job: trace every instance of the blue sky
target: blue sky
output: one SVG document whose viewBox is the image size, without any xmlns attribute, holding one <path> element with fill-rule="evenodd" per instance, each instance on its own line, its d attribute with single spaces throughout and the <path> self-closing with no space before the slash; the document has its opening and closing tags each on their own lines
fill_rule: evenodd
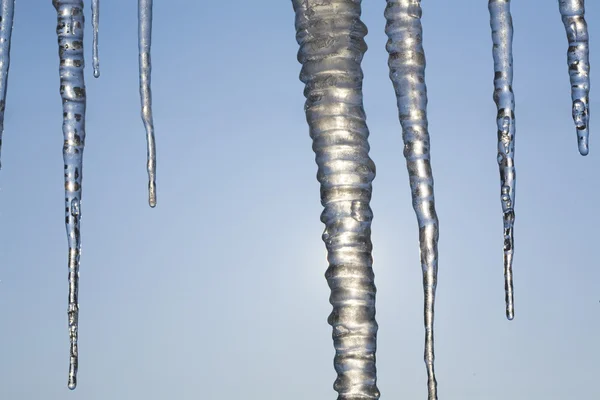
<svg viewBox="0 0 600 400">
<path fill-rule="evenodd" d="M 158 165 L 158 207 L 150 210 L 146 202 L 145 136 L 139 112 L 136 1 L 101 3 L 100 44 L 101 79 L 93 79 L 91 65 L 91 18 L 88 1 L 86 39 L 88 112 L 83 184 L 79 387 L 72 393 L 66 387 L 68 367 L 67 298 L 67 249 L 64 221 L 61 120 L 55 11 L 50 3 L 17 1 L 0 177 L 0 398 L 13 400 L 217 398 L 226 399 L 333 399 L 333 357 L 325 260 L 316 167 L 304 115 L 292 2 L 268 0 L 257 2 L 170 2 L 155 1 L 153 48 L 153 83 Z M 592 71 L 590 156 L 579 157 L 571 113 L 566 56 L 567 42 L 556 2 L 514 2 L 517 187 L 514 266 L 516 317 L 511 323 L 505 319 L 502 265 L 502 221 L 499 194 L 491 40 L 487 2 L 423 2 L 432 157 L 441 234 L 436 327 L 436 365 L 441 400 L 467 400 L 600 398 L 596 360 L 600 358 L 600 274 L 598 254 L 600 143 L 596 138 L 596 112 L 600 107 L 594 83 L 600 55 L 599 3 L 587 1 Z M 363 3 L 369 49 L 364 60 L 364 100 L 373 159 L 378 166 L 373 195 L 373 235 L 377 298 L 379 388 L 383 398 L 426 398 L 426 374 L 423 362 L 422 296 L 417 227 L 412 207 L 394 94 L 388 75 L 383 13 L 385 1 Z"/>
</svg>

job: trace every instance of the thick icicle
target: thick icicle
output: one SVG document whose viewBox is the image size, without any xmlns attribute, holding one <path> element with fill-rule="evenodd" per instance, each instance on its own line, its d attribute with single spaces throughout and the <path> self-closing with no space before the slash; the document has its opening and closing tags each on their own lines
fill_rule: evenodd
<svg viewBox="0 0 600 400">
<path fill-rule="evenodd" d="M 422 44 L 421 8 L 420 0 L 387 0 L 385 15 L 387 22 L 385 31 L 389 38 L 386 46 L 389 56 L 390 77 L 396 93 L 399 117 L 403 132 L 404 154 L 407 164 L 414 208 L 419 226 L 420 253 L 423 275 L 424 297 L 425 347 L 424 357 L 428 375 L 428 400 L 437 399 L 437 385 L 434 369 L 434 308 L 438 261 L 438 221 L 434 201 L 434 185 L 430 161 L 430 142 L 426 109 L 427 103 L 427 90 L 425 82 L 425 56 Z"/>
<path fill-rule="evenodd" d="M 75 389 L 77 382 L 78 354 L 78 316 L 79 312 L 78 295 L 79 270 L 81 245 L 80 232 L 82 181 L 82 161 L 85 139 L 85 126 L 86 94 L 84 78 L 84 64 L 83 41 L 84 25 L 83 0 L 53 0 L 53 4 L 57 11 L 58 17 L 57 33 L 58 37 L 60 65 L 60 90 L 63 106 L 63 128 L 64 140 L 63 155 L 64 161 L 66 225 L 69 249 L 68 259 L 69 275 L 69 296 L 68 317 L 70 340 L 70 364 L 68 382 L 68 388 Z"/>
<path fill-rule="evenodd" d="M 589 74 L 590 70 L 589 55 L 589 38 L 586 20 L 584 19 L 585 11 L 584 0 L 558 0 L 559 8 L 569 44 L 568 52 L 567 53 L 571 88 L 572 106 L 572 113 L 577 132 L 579 152 L 584 156 L 588 154 L 589 150 L 589 97 L 590 83 Z"/>
<path fill-rule="evenodd" d="M 7 86 L 10 63 L 10 54 L 11 38 L 13 26 L 14 8 L 15 0 L 1 0 L 0 3 L 0 82 L 0 150 L 2 143 L 2 136 L 4 128 L 4 116 L 6 101 Z"/>
<path fill-rule="evenodd" d="M 504 265 L 506 316 L 511 321 L 514 317 L 513 284 L 512 265 L 514 246 L 513 232 L 515 215 L 514 210 L 516 175 L 514 163 L 515 137 L 515 102 L 512 88 L 513 74 L 512 40 L 513 36 L 512 18 L 510 11 L 510 0 L 489 0 L 488 4 L 492 34 L 494 66 L 494 91 L 493 98 L 497 107 L 497 118 L 498 152 L 497 159 L 499 166 L 501 182 L 501 200 L 503 212 L 504 238 L 504 252 L 503 261 Z"/>
<path fill-rule="evenodd" d="M 91 6 L 92 12 L 92 17 L 93 39 L 93 74 L 96 79 L 100 76 L 99 62 L 98 45 L 99 23 L 99 0 L 92 0 Z"/>
<path fill-rule="evenodd" d="M 150 207 L 156 207 L 156 157 L 154 129 L 152 113 L 151 74 L 151 58 L 150 54 L 151 48 L 152 18 L 152 10 L 153 0 L 138 0 L 139 56 L 140 92 L 142 107 L 142 119 L 145 127 L 147 139 L 147 168 L 149 180 L 149 203 Z"/>
<path fill-rule="evenodd" d="M 372 266 L 372 244 L 370 240 L 372 215 L 370 204 L 375 166 L 369 156 L 368 131 L 362 100 L 362 79 L 361 60 L 367 48 L 364 39 L 368 29 L 360 20 L 361 0 L 292 0 L 295 13 L 296 38 L 300 48 L 297 58 L 302 65 L 300 80 L 305 83 L 305 110 L 318 166 L 317 177 L 321 185 L 321 202 L 324 208 L 320 218 L 326 227 L 322 237 L 327 249 L 329 266 L 325 275 L 331 290 L 330 302 L 334 308 L 327 321 L 332 325 L 335 351 L 334 366 L 338 375 L 333 388 L 339 393 L 338 400 L 378 399 L 380 395 L 376 383 L 376 337 L 378 327 L 375 318 L 375 299 L 376 291 Z"/>
</svg>

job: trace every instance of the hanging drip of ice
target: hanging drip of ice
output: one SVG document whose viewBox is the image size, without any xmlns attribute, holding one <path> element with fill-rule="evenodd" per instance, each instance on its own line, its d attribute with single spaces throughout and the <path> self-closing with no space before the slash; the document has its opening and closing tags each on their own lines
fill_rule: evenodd
<svg viewBox="0 0 600 400">
<path fill-rule="evenodd" d="M 99 78 L 100 74 L 99 63 L 98 44 L 99 24 L 99 0 L 92 0 L 91 6 L 92 14 L 93 41 L 93 74 L 95 78 Z"/>
<path fill-rule="evenodd" d="M 584 0 L 558 0 L 559 8 L 569 44 L 567 55 L 571 87 L 572 107 L 572 115 L 576 128 L 578 140 L 579 153 L 584 156 L 588 154 L 589 150 L 589 97 L 590 83 L 589 74 L 590 70 L 589 57 L 589 39 L 587 25 L 585 18 L 584 19 L 585 11 Z"/>
<path fill-rule="evenodd" d="M 434 185 L 430 161 L 430 142 L 427 117 L 427 90 L 425 82 L 425 71 L 426 63 L 422 40 L 421 10 L 420 0 L 388 0 L 384 15 L 387 21 L 385 30 L 389 39 L 386 46 L 389 56 L 390 77 L 395 90 L 404 143 L 404 155 L 406 159 L 414 209 L 418 220 L 421 264 L 423 275 L 424 297 L 425 345 L 424 359 L 426 364 L 428 377 L 428 400 L 437 400 L 437 385 L 434 368 L 434 308 L 438 263 L 438 239 L 439 235 L 438 222 L 434 201 Z"/>
<path fill-rule="evenodd" d="M 0 3 L 0 82 L 0 150 L 2 143 L 2 136 L 4 128 L 4 116 L 6 101 L 7 86 L 10 63 L 10 56 L 11 38 L 13 26 L 14 8 L 15 0 L 1 0 Z"/>
<path fill-rule="evenodd" d="M 489 0 L 488 6 L 492 33 L 494 66 L 494 89 L 493 98 L 497 107 L 497 119 L 498 151 L 497 159 L 499 166 L 501 182 L 501 201 L 503 213 L 504 237 L 504 252 L 503 261 L 504 265 L 505 287 L 506 317 L 511 321 L 514 317 L 513 284 L 512 267 L 514 246 L 513 231 L 515 217 L 514 210 L 516 175 L 514 163 L 515 137 L 515 102 L 512 88 L 513 76 L 513 67 L 512 44 L 513 34 L 512 19 L 510 9 L 510 0 Z"/>
<path fill-rule="evenodd" d="M 156 157 L 154 127 L 153 123 L 152 110 L 151 77 L 151 58 L 150 54 L 151 48 L 152 18 L 152 10 L 153 0 L 138 0 L 139 49 L 140 94 L 142 106 L 142 119 L 145 127 L 147 139 L 147 168 L 149 180 L 148 188 L 149 190 L 149 203 L 150 207 L 156 207 Z"/>
<path fill-rule="evenodd" d="M 324 207 L 321 217 L 325 230 L 322 237 L 327 249 L 329 266 L 325 275 L 331 291 L 330 301 L 334 309 L 327 320 L 332 326 L 335 351 L 334 366 L 338 375 L 333 388 L 339 393 L 338 400 L 378 399 L 380 395 L 376 383 L 376 366 L 375 361 L 377 326 L 375 318 L 375 289 L 372 265 L 371 221 L 373 216 L 370 206 L 375 166 L 369 156 L 368 131 L 362 100 L 362 78 L 361 61 L 367 48 L 364 39 L 368 29 L 360 20 L 361 0 L 292 0 L 295 13 L 296 38 L 300 48 L 297 58 L 302 65 L 300 79 L 305 85 L 305 110 L 318 166 L 317 178 L 321 185 L 321 202 Z"/>
<path fill-rule="evenodd" d="M 68 388 L 75 389 L 77 382 L 78 354 L 78 316 L 79 312 L 78 295 L 79 272 L 81 243 L 80 232 L 82 181 L 82 161 L 85 139 L 85 127 L 86 93 L 84 79 L 84 62 L 83 43 L 84 23 L 83 0 L 53 0 L 53 4 L 57 11 L 58 17 L 57 33 L 58 37 L 60 65 L 60 91 L 63 107 L 63 126 L 64 141 L 63 154 L 64 162 L 66 226 L 69 250 L 68 257 L 69 279 L 69 293 L 68 318 L 70 341 L 70 363 L 68 381 Z"/>
</svg>

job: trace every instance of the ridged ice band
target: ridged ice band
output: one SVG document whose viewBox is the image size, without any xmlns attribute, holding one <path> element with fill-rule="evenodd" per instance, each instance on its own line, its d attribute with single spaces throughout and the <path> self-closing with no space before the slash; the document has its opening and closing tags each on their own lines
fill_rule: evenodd
<svg viewBox="0 0 600 400">
<path fill-rule="evenodd" d="M 585 9 L 584 0 L 559 0 L 559 9 L 566 32 L 569 45 L 567 55 L 571 87 L 572 107 L 572 114 L 577 133 L 579 151 L 581 155 L 587 155 L 589 151 L 589 102 L 590 80 L 589 75 L 590 71 L 589 54 L 589 38 L 587 24 L 584 17 L 585 13 Z"/>
<path fill-rule="evenodd" d="M 360 19 L 361 0 L 292 0 L 295 13 L 296 38 L 300 48 L 297 58 L 302 65 L 300 80 L 306 84 L 304 93 L 306 97 L 305 111 L 318 167 L 317 177 L 321 185 L 321 202 L 324 208 L 320 218 L 326 227 L 322 237 L 327 247 L 329 266 L 325 275 L 331 291 L 330 301 L 334 309 L 327 321 L 332 325 L 335 351 L 334 367 L 338 375 L 333 388 L 339 393 L 338 400 L 378 399 L 380 395 L 376 383 L 376 337 L 378 327 L 375 318 L 375 299 L 376 291 L 372 266 L 371 222 L 373 217 L 370 205 L 375 166 L 369 156 L 368 131 L 362 99 L 362 72 L 360 64 L 367 47 L 364 41 L 367 29 Z"/>
<path fill-rule="evenodd" d="M 155 140 L 152 110 L 151 75 L 151 44 L 152 22 L 152 0 L 138 0 L 138 23 L 139 57 L 140 93 L 142 110 L 141 113 L 146 132 L 147 148 L 147 170 L 149 179 L 148 188 L 149 203 L 150 207 L 155 207 L 157 202 L 156 195 L 156 157 Z"/>
<path fill-rule="evenodd" d="M 6 102 L 7 86 L 10 63 L 10 56 L 11 38 L 13 26 L 14 10 L 15 0 L 0 0 L 0 150 L 2 145 L 2 137 L 4 129 L 4 117 Z"/>
<path fill-rule="evenodd" d="M 512 266 L 514 247 L 514 239 L 513 234 L 515 215 L 514 211 L 516 180 L 514 160 L 516 126 L 515 121 L 515 101 L 512 87 L 513 79 L 513 58 L 512 51 L 513 29 L 510 8 L 510 0 L 489 0 L 488 4 L 492 34 L 494 67 L 494 87 L 493 98 L 497 107 L 497 124 L 498 146 L 497 160 L 499 165 L 501 184 L 501 201 L 503 213 L 503 228 L 504 232 L 503 259 L 505 282 L 505 293 L 506 315 L 509 320 L 514 319 L 514 306 Z"/>
<path fill-rule="evenodd" d="M 424 50 L 422 44 L 421 6 L 419 0 L 387 0 L 385 15 L 387 22 L 385 31 L 389 39 L 386 46 L 389 56 L 390 77 L 395 91 L 404 144 L 404 155 L 406 159 L 412 196 L 413 207 L 416 213 L 419 229 L 420 255 L 423 274 L 424 300 L 425 350 L 424 359 L 426 364 L 428 377 L 428 400 L 437 399 L 437 385 L 434 368 L 434 308 L 437 279 L 439 225 L 434 202 L 434 185 L 430 161 L 430 142 L 427 117 L 427 90 L 425 82 L 425 71 L 426 63 Z"/>
<path fill-rule="evenodd" d="M 80 232 L 82 181 L 82 161 L 85 139 L 85 125 L 86 95 L 84 79 L 84 68 L 83 35 L 84 29 L 83 0 L 54 0 L 53 4 L 57 11 L 58 17 L 57 33 L 58 37 L 60 65 L 60 91 L 63 107 L 63 130 L 64 140 L 63 155 L 64 161 L 66 226 L 69 250 L 68 257 L 69 280 L 68 317 L 70 344 L 70 363 L 68 381 L 68 387 L 73 390 L 77 384 L 78 352 L 78 316 L 79 312 L 78 295 L 79 272 L 81 243 Z"/>
<path fill-rule="evenodd" d="M 92 59 L 93 67 L 93 75 L 96 79 L 100 76 L 99 57 L 98 43 L 99 29 L 99 0 L 92 0 L 91 3 L 92 18 L 93 38 L 93 61 Z"/>
</svg>

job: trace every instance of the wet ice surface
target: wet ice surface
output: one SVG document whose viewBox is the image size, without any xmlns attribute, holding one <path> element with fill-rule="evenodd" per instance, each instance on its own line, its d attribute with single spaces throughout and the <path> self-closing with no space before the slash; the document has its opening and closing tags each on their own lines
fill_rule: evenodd
<svg viewBox="0 0 600 400">
<path fill-rule="evenodd" d="M 425 350 L 424 359 L 426 364 L 428 377 L 428 400 L 437 400 L 437 385 L 434 367 L 434 308 L 437 279 L 439 224 L 435 208 L 433 179 L 430 161 L 430 142 L 427 117 L 427 88 L 425 82 L 425 69 L 426 63 L 424 50 L 422 44 L 421 6 L 419 1 L 403 0 L 387 0 L 387 6 L 385 10 L 386 23 L 386 33 L 389 39 L 386 48 L 389 54 L 390 75 L 396 95 L 404 145 L 404 155 L 406 159 L 412 196 L 412 202 L 418 221 L 421 264 L 423 275 L 425 337 Z"/>
<path fill-rule="evenodd" d="M 514 211 L 516 180 L 516 175 L 514 162 L 515 140 L 515 101 L 512 87 L 513 81 L 513 64 L 512 45 L 513 33 L 512 18 L 510 10 L 510 0 L 490 0 L 488 4 L 492 34 L 494 67 L 494 91 L 493 98 L 497 107 L 497 124 L 498 146 L 497 160 L 499 167 L 501 182 L 501 200 L 503 215 L 504 244 L 503 249 L 504 254 L 503 258 L 505 282 L 505 293 L 506 315 L 509 320 L 514 319 L 514 306 L 512 265 L 514 249 L 514 240 L 513 233 L 515 216 Z"/>
<path fill-rule="evenodd" d="M 65 188 L 65 218 L 68 242 L 68 267 L 69 271 L 68 318 L 70 342 L 70 362 L 68 380 L 68 387 L 74 390 L 77 384 L 78 352 L 78 323 L 79 309 L 78 298 L 81 243 L 80 231 L 82 182 L 82 159 L 85 141 L 85 125 L 86 97 L 84 77 L 84 60 L 83 45 L 84 27 L 83 0 L 55 0 L 54 5 L 57 11 L 58 19 L 57 31 L 59 48 L 60 68 L 60 92 L 63 104 L 63 125 L 64 145 L 63 149 Z"/>
<path fill-rule="evenodd" d="M 92 19 L 93 39 L 93 74 L 96 79 L 100 76 L 99 55 L 98 43 L 99 27 L 99 4 L 100 0 L 91 0 Z"/>
<path fill-rule="evenodd" d="M 138 0 L 139 48 L 139 58 L 140 92 L 142 111 L 141 113 L 146 132 L 147 146 L 147 169 L 149 181 L 148 186 L 149 203 L 150 207 L 155 207 L 157 202 L 156 195 L 156 157 L 155 140 L 152 110 L 151 75 L 151 53 L 152 15 L 153 0 Z"/>
<path fill-rule="evenodd" d="M 569 44 L 567 54 L 571 87 L 572 107 L 572 115 L 576 128 L 579 151 L 581 155 L 587 155 L 589 151 L 589 94 L 590 88 L 589 37 L 587 24 L 585 18 L 585 9 L 584 0 L 558 0 L 559 8 Z"/>
<path fill-rule="evenodd" d="M 372 262 L 371 223 L 373 216 L 370 206 L 372 187 L 371 183 L 375 176 L 375 165 L 369 156 L 368 131 L 362 98 L 362 78 L 361 61 L 366 48 L 364 40 L 367 30 L 360 18 L 361 9 L 360 1 L 340 0 L 318 1 L 292 0 L 296 16 L 296 38 L 299 45 L 298 59 L 302 64 L 300 79 L 305 85 L 305 109 L 318 167 L 317 177 L 321 185 L 321 202 L 324 208 L 320 220 L 326 225 L 322 237 L 327 249 L 329 265 L 326 276 L 331 292 L 330 299 L 333 309 L 327 322 L 332 326 L 335 351 L 334 366 L 338 375 L 333 387 L 339 394 L 338 400 L 376 399 L 380 397 L 377 385 L 375 358 L 377 327 L 375 319 L 375 290 Z"/>
<path fill-rule="evenodd" d="M 10 55 L 11 39 L 13 27 L 14 7 L 15 0 L 1 0 L 0 3 L 0 151 L 2 144 L 2 137 L 4 129 L 4 116 L 6 104 L 7 85 L 10 63 Z M 0 162 L 0 169 L 1 167 L 1 160 Z"/>
</svg>

